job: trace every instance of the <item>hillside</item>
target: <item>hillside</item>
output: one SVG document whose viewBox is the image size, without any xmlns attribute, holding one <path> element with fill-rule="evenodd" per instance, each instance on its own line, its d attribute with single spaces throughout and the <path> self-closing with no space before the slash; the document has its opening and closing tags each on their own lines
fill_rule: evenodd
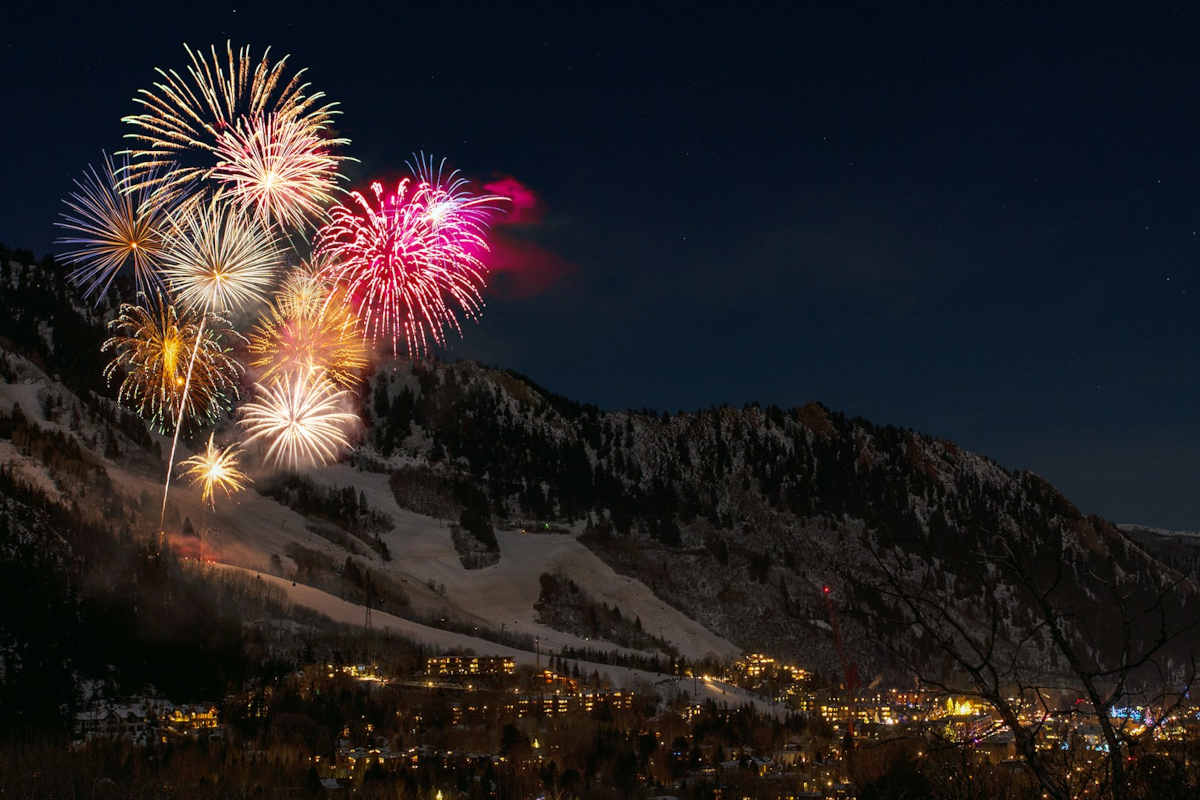
<svg viewBox="0 0 1200 800">
<path fill-rule="evenodd" d="M 560 631 L 535 621 L 540 575 L 547 572 L 570 575 L 599 599 L 672 634 L 672 649 L 692 658 L 732 656 L 738 649 L 665 603 L 640 583 L 617 575 L 569 533 L 527 536 L 516 530 L 489 532 L 493 548 L 505 556 L 489 569 L 466 569 L 455 545 L 457 523 L 400 508 L 389 476 L 363 471 L 344 463 L 299 476 L 254 472 L 255 487 L 213 513 L 205 509 L 196 492 L 177 484 L 168 511 L 169 540 L 176 551 L 273 573 L 329 590 L 351 600 L 459 631 L 476 632 L 532 650 L 538 638 L 544 651 L 609 651 L 649 662 L 655 655 Z M 0 461 L 22 484 L 32 484 L 71 510 L 89 504 L 89 497 L 62 453 L 73 453 L 104 481 L 103 499 L 104 524 L 116 521 L 134 535 L 151 536 L 156 528 L 163 454 L 168 443 L 111 401 L 108 389 L 91 374 L 56 374 L 58 342 L 71 335 L 99 370 L 103 320 L 112 309 L 91 309 L 72 303 L 72 295 L 47 263 L 30 265 L 9 258 L 0 264 L 11 292 L 3 296 L 12 311 L 0 326 L 0 412 L 19 414 L 37 438 L 51 438 L 63 446 L 30 448 L 25 435 L 0 426 Z M 26 294 L 56 311 L 38 336 L 27 336 L 28 318 L 17 312 Z M 180 459 L 190 452 L 189 442 L 183 441 Z"/>
<path fill-rule="evenodd" d="M 1070 577 L 1057 590 L 1069 604 L 1096 602 L 1106 580 L 1144 580 L 1146 593 L 1177 577 L 1109 522 L 1083 514 L 1049 484 L 1032 473 L 1013 471 L 951 443 L 906 430 L 845 417 L 816 403 L 790 409 L 752 405 L 679 414 L 604 411 L 557 397 L 521 376 L 468 363 L 402 368 L 376 376 L 370 393 L 371 433 L 361 458 L 382 471 L 417 461 L 433 474 L 469 478 L 486 489 L 496 516 L 585 527 L 580 540 L 619 571 L 643 581 L 659 596 L 742 647 L 767 649 L 831 670 L 836 664 L 821 588 L 834 583 L 848 611 L 871 605 L 855 580 L 873 548 L 900 559 L 916 557 L 947 591 L 947 600 L 967 602 L 990 586 L 972 561 L 985 544 L 1001 536 L 1035 561 L 1066 563 Z M 878 649 L 868 644 L 881 632 L 858 629 L 846 636 L 858 659 L 877 668 L 886 665 Z M 1080 619 L 1077 635 L 1100 650 L 1117 646 L 1105 625 Z M 1180 602 L 1191 602 L 1195 586 L 1180 587 Z M 1009 620 L 1022 616 L 1014 600 Z"/>
<path fill-rule="evenodd" d="M 1074 608 L 1100 603 L 1114 585 L 1136 600 L 1172 586 L 1172 618 L 1194 615 L 1196 586 L 1109 522 L 1083 514 L 1044 480 L 916 432 L 848 418 L 817 403 L 786 409 L 748 405 L 677 414 L 604 410 L 567 400 L 512 372 L 462 362 L 381 365 L 363 391 L 364 441 L 344 462 L 297 478 L 256 473 L 257 490 L 207 516 L 192 491 L 174 491 L 172 520 L 210 530 L 204 546 L 219 560 L 280 575 L 415 619 L 554 648 L 598 648 L 633 656 L 626 647 L 581 636 L 578 621 L 536 611 L 543 575 L 561 576 L 596 603 L 640 622 L 649 643 L 659 636 L 688 659 L 764 649 L 830 674 L 838 669 L 822 587 L 833 586 L 851 657 L 872 674 L 897 668 L 897 650 L 927 656 L 928 643 L 909 643 L 903 627 L 888 626 L 878 590 L 864 577 L 889 564 L 964 610 L 1001 597 L 1002 628 L 1014 640 L 1032 624 L 1028 599 L 979 562 L 979 554 L 1001 542 L 1035 564 L 1057 567 L 1056 598 Z M 98 383 L 101 310 L 83 309 L 48 264 L 27 266 L 0 252 L 7 269 L 6 315 L 0 333 L 6 351 L 0 397 L 88 449 L 126 498 L 154 496 L 158 480 L 160 441 L 111 403 Z M 1118 631 L 1096 615 L 1074 614 L 1068 628 L 1097 660 L 1122 647 Z M 19 451 L 0 448 L 0 454 L 32 477 L 57 487 L 60 479 Z M 27 295 L 52 315 L 35 337 L 17 312 Z"/>
</svg>

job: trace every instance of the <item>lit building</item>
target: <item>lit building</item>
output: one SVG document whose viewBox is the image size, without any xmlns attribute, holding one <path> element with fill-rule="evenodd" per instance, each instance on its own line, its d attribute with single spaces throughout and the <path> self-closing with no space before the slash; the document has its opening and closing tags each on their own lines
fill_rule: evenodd
<svg viewBox="0 0 1200 800">
<path fill-rule="evenodd" d="M 512 675 L 517 667 L 513 658 L 498 656 L 475 657 L 471 656 L 439 656 L 426 659 L 426 674 L 432 676 L 471 676 Z"/>
<path fill-rule="evenodd" d="M 759 653 L 750 653 L 735 663 L 735 668 L 742 672 L 748 677 L 754 678 L 763 676 L 767 672 L 773 671 L 775 663 L 775 659 L 765 654 Z"/>
</svg>

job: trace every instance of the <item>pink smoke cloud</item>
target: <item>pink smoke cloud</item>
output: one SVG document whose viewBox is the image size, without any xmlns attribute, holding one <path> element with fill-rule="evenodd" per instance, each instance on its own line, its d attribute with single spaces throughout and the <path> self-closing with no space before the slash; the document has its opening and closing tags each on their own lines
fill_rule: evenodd
<svg viewBox="0 0 1200 800">
<path fill-rule="evenodd" d="M 570 263 L 536 243 L 514 237 L 501 231 L 496 231 L 493 236 L 490 251 L 482 257 L 494 277 L 491 288 L 500 296 L 511 299 L 522 299 L 536 296 L 548 290 L 574 268 Z"/>
<path fill-rule="evenodd" d="M 504 215 L 497 219 L 493 227 L 490 251 L 481 257 L 495 277 L 491 287 L 499 296 L 511 299 L 523 299 L 538 295 L 546 291 L 574 269 L 571 263 L 528 238 L 544 219 L 544 206 L 537 194 L 513 176 L 502 175 L 482 187 L 489 192 L 508 198 L 511 204 Z"/>
<path fill-rule="evenodd" d="M 511 204 L 510 208 L 499 224 L 504 225 L 525 225 L 540 222 L 542 215 L 542 204 L 534 191 L 512 176 L 502 175 L 491 182 L 484 184 L 483 188 L 491 193 L 508 198 Z"/>
</svg>

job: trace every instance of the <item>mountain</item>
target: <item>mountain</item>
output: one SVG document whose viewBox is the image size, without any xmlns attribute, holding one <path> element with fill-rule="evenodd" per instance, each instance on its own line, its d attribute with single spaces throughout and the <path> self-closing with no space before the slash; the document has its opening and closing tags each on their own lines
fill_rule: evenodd
<svg viewBox="0 0 1200 800">
<path fill-rule="evenodd" d="M 1160 562 L 1186 576 L 1194 582 L 1200 583 L 1200 532 L 1167 530 L 1132 524 L 1122 524 L 1117 526 L 1130 538 Z"/>
<path fill-rule="evenodd" d="M 219 559 L 283 576 L 412 618 L 527 644 L 537 635 L 544 647 L 606 650 L 627 657 L 653 650 L 693 659 L 761 649 L 829 674 L 840 671 L 829 614 L 836 608 L 849 657 L 865 671 L 906 675 L 898 658 L 931 656 L 931 643 L 888 621 L 888 595 L 866 577 L 901 573 L 984 629 L 990 620 L 1014 641 L 1037 629 L 1036 598 L 979 556 L 1001 546 L 1053 580 L 1053 600 L 1069 609 L 1062 627 L 1097 662 L 1125 646 L 1121 627 L 1092 610 L 1109 608 L 1107 594 L 1119 589 L 1122 602 L 1160 598 L 1169 587 L 1172 619 L 1197 616 L 1194 570 L 1108 522 L 1080 511 L 1043 479 L 914 431 L 852 419 L 815 402 L 788 409 L 754 404 L 675 414 L 604 410 L 560 397 L 518 374 L 469 362 L 381 364 L 361 390 L 362 440 L 343 463 L 298 476 L 255 474 L 256 490 L 209 516 L 187 488 L 172 491 L 175 524 L 208 527 Z M 102 322 L 112 308 L 89 309 L 76 299 L 51 261 L 35 264 L 0 251 L 0 278 L 8 289 L 0 302 L 0 399 L 19 404 L 36 424 L 69 437 L 103 470 L 128 514 L 146 514 L 159 477 L 162 441 L 114 403 L 100 381 Z M 14 440 L 16 470 L 64 495 L 62 474 L 23 453 Z M 1051 670 L 1056 657 L 1048 643 L 1034 652 Z M 568 597 L 571 613 L 551 613 L 546 603 Z"/>
<path fill-rule="evenodd" d="M 871 556 L 862 546 L 900 558 L 917 558 L 947 594 L 947 602 L 969 602 L 987 592 L 1009 592 L 1009 623 L 1022 618 L 1019 595 L 980 573 L 976 555 L 998 535 L 1039 564 L 1065 563 L 1067 575 L 1056 590 L 1061 601 L 1077 609 L 1103 602 L 1105 587 L 1117 580 L 1144 581 L 1143 595 L 1150 598 L 1166 582 L 1178 585 L 1179 602 L 1194 603 L 1195 587 L 1109 522 L 1083 513 L 1037 474 L 1011 470 L 949 442 L 895 427 L 850 418 L 815 403 L 789 409 L 751 405 L 672 414 L 643 411 L 606 411 L 566 400 L 511 372 L 463 363 L 398 367 L 376 375 L 370 385 L 370 433 L 358 457 L 373 468 L 391 471 L 414 462 L 429 474 L 469 482 L 485 490 L 495 516 L 583 526 L 581 541 L 620 572 L 639 579 L 662 598 L 743 648 L 768 650 L 831 671 L 837 664 L 823 589 L 833 583 L 843 607 L 864 608 L 873 599 L 855 579 Z M 869 669 L 885 668 L 888 660 L 874 643 L 891 633 L 866 626 L 844 632 L 853 656 Z M 1075 634 L 1097 652 L 1120 646 L 1104 623 L 1077 614 Z"/>
</svg>

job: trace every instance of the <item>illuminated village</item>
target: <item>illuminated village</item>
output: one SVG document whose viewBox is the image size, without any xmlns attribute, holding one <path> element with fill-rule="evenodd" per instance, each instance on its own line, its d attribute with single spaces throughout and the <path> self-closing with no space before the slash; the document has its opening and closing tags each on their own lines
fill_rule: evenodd
<svg viewBox="0 0 1200 800">
<path fill-rule="evenodd" d="M 180 705 L 145 697 L 93 706 L 75 714 L 76 749 L 123 743 L 136 749 L 195 748 L 238 752 L 332 795 L 388 796 L 385 787 L 441 798 L 534 798 L 548 796 L 609 797 L 614 789 L 626 797 L 840 799 L 857 797 L 852 775 L 900 757 L 921 761 L 953 754 L 968 777 L 989 774 L 1020 782 L 1025 771 L 1008 730 L 983 701 L 930 689 L 823 689 L 809 670 L 753 652 L 731 663 L 718 674 L 680 674 L 672 687 L 699 683 L 725 691 L 750 690 L 757 705 L 698 701 L 685 692 L 664 693 L 651 686 L 620 688 L 554 658 L 543 668 L 519 666 L 509 656 L 407 655 L 394 672 L 378 664 L 314 663 L 258 688 L 227 696 L 221 702 Z M 1098 731 L 1080 721 L 1079 699 L 1063 695 L 1055 708 L 1018 702 L 1026 722 L 1038 717 L 1045 723 L 1036 747 L 1066 753 L 1082 772 L 1106 751 Z M 1144 747 L 1169 751 L 1200 735 L 1200 709 L 1187 702 L 1158 724 Z M 1151 720 L 1153 711 L 1138 708 L 1118 710 L 1123 721 Z"/>
</svg>

